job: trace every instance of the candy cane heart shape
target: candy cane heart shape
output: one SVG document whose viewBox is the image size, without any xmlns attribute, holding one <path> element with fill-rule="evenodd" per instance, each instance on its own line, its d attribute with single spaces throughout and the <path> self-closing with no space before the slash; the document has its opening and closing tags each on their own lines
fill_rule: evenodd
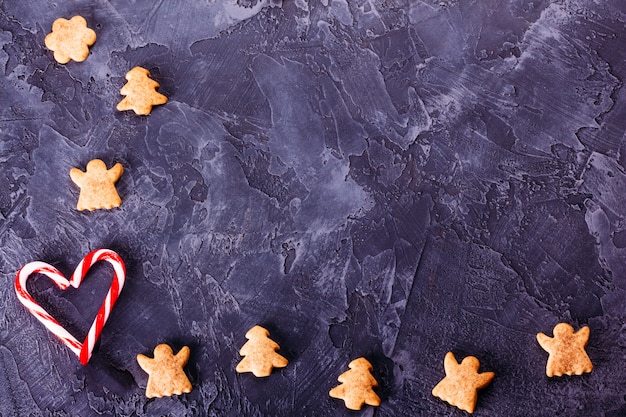
<svg viewBox="0 0 626 417">
<path fill-rule="evenodd" d="M 82 364 L 86 365 L 91 357 L 95 344 L 125 283 L 125 265 L 120 256 L 114 251 L 106 249 L 98 249 L 86 255 L 76 268 L 69 281 L 57 268 L 46 263 L 37 261 L 26 264 L 18 271 L 15 282 L 16 293 L 19 300 L 46 328 L 56 336 L 76 354 Z M 81 343 L 64 328 L 31 297 L 26 288 L 26 282 L 31 275 L 36 273 L 45 275 L 53 281 L 60 289 L 65 290 L 70 286 L 78 288 L 90 268 L 99 261 L 107 261 L 113 266 L 114 274 L 111 286 L 95 318 L 83 343 Z"/>
</svg>

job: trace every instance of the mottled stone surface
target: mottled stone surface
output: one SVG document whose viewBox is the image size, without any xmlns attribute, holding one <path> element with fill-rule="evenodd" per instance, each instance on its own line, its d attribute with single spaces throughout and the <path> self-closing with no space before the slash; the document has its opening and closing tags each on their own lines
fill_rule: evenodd
<svg viewBox="0 0 626 417">
<path fill-rule="evenodd" d="M 455 0 L 304 0 L 28 1 L 0 0 L 0 351 L 0 416 L 465 416 L 431 395 L 431 390 L 443 376 L 443 357 L 450 349 L 458 358 L 472 354 L 497 378 L 479 396 L 476 416 L 626 416 L 626 153 L 624 148 L 626 123 L 626 3 L 622 0 Z M 28 261 L 43 260 L 69 274 L 87 251 L 101 246 L 117 250 L 128 264 L 127 284 L 86 368 L 21 306 L 12 288 L 16 271 Z M 41 276 L 31 280 L 33 296 L 82 339 L 110 282 L 108 265 L 94 269 L 79 290 L 59 291 Z M 534 339 L 538 331 L 549 333 L 559 320 L 592 328 L 588 352 L 596 368 L 584 377 L 546 378 L 546 355 Z M 138 353 L 149 354 L 158 343 L 192 347 L 187 373 L 195 389 L 182 397 L 145 399 L 147 377 L 134 359 Z M 122 163 L 125 171 L 117 186 L 123 204 L 112 211 L 80 212 L 75 209 L 78 192 L 68 172 L 94 158 Z M 350 360 L 363 355 L 373 364 L 383 405 L 355 414 L 327 395 Z M 57 65 L 42 43 L 55 18 L 82 15 L 99 36 L 86 62 Z M 267 328 L 291 364 L 263 379 L 234 372 L 246 331 L 257 323 Z M 115 111 L 126 71 L 138 65 L 148 68 L 169 100 L 146 117 Z"/>
</svg>

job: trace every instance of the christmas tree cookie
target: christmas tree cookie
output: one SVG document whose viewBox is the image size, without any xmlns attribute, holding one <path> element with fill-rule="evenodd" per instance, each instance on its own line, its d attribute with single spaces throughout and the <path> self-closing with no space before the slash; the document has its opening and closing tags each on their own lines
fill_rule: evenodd
<svg viewBox="0 0 626 417">
<path fill-rule="evenodd" d="M 272 372 L 273 368 L 280 368 L 285 367 L 288 363 L 287 359 L 276 352 L 280 349 L 278 344 L 269 338 L 269 331 L 259 325 L 253 327 L 247 332 L 245 336 L 248 340 L 240 350 L 240 355 L 244 356 L 237 366 L 236 371 L 240 373 L 251 372 L 257 377 L 264 377 L 269 376 Z"/>
<path fill-rule="evenodd" d="M 167 102 L 167 97 L 157 92 L 156 88 L 160 87 L 159 83 L 149 78 L 149 70 L 138 66 L 130 70 L 125 77 L 128 82 L 124 85 L 120 91 L 122 95 L 126 96 L 117 106 L 117 110 L 121 111 L 132 110 L 139 115 L 146 115 L 150 114 L 153 106 L 163 104 Z"/>
<path fill-rule="evenodd" d="M 338 377 L 338 380 L 341 384 L 330 390 L 329 394 L 331 397 L 344 400 L 346 408 L 353 410 L 359 410 L 366 404 L 373 406 L 379 406 L 381 402 L 380 398 L 372 389 L 379 385 L 371 373 L 373 369 L 372 365 L 365 358 L 361 357 L 350 362 L 348 366 L 350 369 Z"/>
</svg>

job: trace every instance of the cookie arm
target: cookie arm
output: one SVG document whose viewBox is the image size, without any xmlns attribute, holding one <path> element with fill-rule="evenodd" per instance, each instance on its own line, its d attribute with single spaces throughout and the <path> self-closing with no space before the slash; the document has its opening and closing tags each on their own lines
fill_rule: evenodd
<svg viewBox="0 0 626 417">
<path fill-rule="evenodd" d="M 536 337 L 539 344 L 543 349 L 547 351 L 551 349 L 553 338 L 550 337 L 542 333 L 538 333 Z"/>
<path fill-rule="evenodd" d="M 107 176 L 112 182 L 116 182 L 121 176 L 123 173 L 123 167 L 120 163 L 116 163 L 112 168 L 107 171 Z"/>
<path fill-rule="evenodd" d="M 81 171 L 82 170 L 76 168 L 72 168 L 70 171 L 70 177 L 71 179 L 77 186 L 82 187 L 85 174 L 85 172 Z"/>
<path fill-rule="evenodd" d="M 479 374 L 476 383 L 476 387 L 477 389 L 481 389 L 485 387 L 490 384 L 490 383 L 495 376 L 495 372 L 484 372 Z"/>
<path fill-rule="evenodd" d="M 575 334 L 576 338 L 580 341 L 585 343 L 583 344 L 586 345 L 590 335 L 590 330 L 588 326 L 584 326 L 577 332 Z"/>
<path fill-rule="evenodd" d="M 180 365 L 181 366 L 185 366 L 187 363 L 190 356 L 190 348 L 187 346 L 183 346 L 179 352 L 175 355 L 175 358 Z"/>
<path fill-rule="evenodd" d="M 146 356 L 142 354 L 138 354 L 137 357 L 137 361 L 142 369 L 149 374 L 152 372 L 153 366 L 153 359 Z"/>
<path fill-rule="evenodd" d="M 459 366 L 459 365 L 453 353 L 452 352 L 448 352 L 445 357 L 444 360 L 444 366 L 445 374 L 448 375 L 455 373 L 455 371 Z"/>
</svg>

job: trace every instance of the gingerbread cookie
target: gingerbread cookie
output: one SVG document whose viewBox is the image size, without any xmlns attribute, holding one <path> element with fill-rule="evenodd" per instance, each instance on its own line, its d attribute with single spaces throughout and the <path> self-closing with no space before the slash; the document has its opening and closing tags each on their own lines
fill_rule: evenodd
<svg viewBox="0 0 626 417">
<path fill-rule="evenodd" d="M 349 363 L 349 370 L 339 376 L 338 380 L 341 384 L 330 390 L 329 395 L 334 398 L 342 399 L 348 409 L 355 410 L 359 410 L 366 404 L 373 406 L 379 406 L 381 402 L 380 398 L 372 389 L 379 385 L 371 373 L 373 369 L 372 365 L 365 358 L 361 357 L 356 359 Z"/>
<path fill-rule="evenodd" d="M 120 91 L 122 95 L 126 96 L 117 106 L 117 110 L 121 111 L 132 110 L 139 115 L 146 115 L 150 114 L 153 106 L 163 104 L 167 102 L 167 97 L 157 92 L 156 88 L 160 87 L 159 83 L 149 78 L 149 70 L 138 66 L 130 70 L 125 77 L 128 82 L 124 85 Z"/>
<path fill-rule="evenodd" d="M 537 333 L 537 340 L 541 347 L 549 353 L 546 369 L 547 377 L 567 375 L 580 375 L 584 373 L 592 372 L 593 366 L 585 350 L 590 334 L 589 328 L 585 326 L 575 333 L 573 327 L 566 323 L 558 323 L 553 330 L 554 337 L 550 337 L 542 333 Z"/>
<path fill-rule="evenodd" d="M 264 377 L 269 376 L 272 372 L 273 368 L 281 368 L 287 366 L 288 360 L 276 352 L 280 349 L 278 344 L 269 338 L 269 331 L 259 325 L 253 327 L 247 332 L 245 336 L 248 340 L 241 348 L 240 353 L 244 357 L 236 367 L 236 371 L 240 373 L 251 372 L 257 377 Z"/>
<path fill-rule="evenodd" d="M 154 358 L 150 358 L 142 354 L 137 355 L 137 360 L 141 368 L 149 374 L 149 377 L 146 389 L 146 396 L 149 398 L 177 395 L 191 392 L 192 388 L 191 383 L 184 372 L 183 367 L 187 364 L 190 354 L 190 347 L 184 346 L 175 356 L 171 347 L 166 344 L 160 344 L 154 348 Z"/>
<path fill-rule="evenodd" d="M 93 159 L 87 164 L 85 172 L 75 168 L 70 169 L 70 176 L 72 180 L 80 189 L 80 193 L 77 205 L 77 210 L 85 210 L 108 209 L 119 207 L 122 202 L 115 188 L 115 184 L 121 176 L 123 172 L 123 166 L 119 163 L 115 164 L 111 169 L 107 170 L 105 163 L 98 159 Z"/>
<path fill-rule="evenodd" d="M 79 62 L 85 61 L 89 53 L 89 47 L 95 43 L 96 39 L 96 34 L 92 29 L 88 28 L 86 20 L 80 16 L 74 16 L 69 20 L 61 18 L 55 20 L 52 27 L 52 32 L 46 36 L 44 42 L 47 48 L 53 51 L 55 60 L 63 65 L 71 60 Z"/>
<path fill-rule="evenodd" d="M 444 362 L 444 367 L 446 376 L 432 390 L 433 395 L 450 404 L 470 413 L 474 412 L 476 406 L 478 390 L 484 388 L 491 382 L 495 375 L 493 372 L 487 372 L 479 373 L 478 370 L 480 366 L 478 359 L 472 356 L 468 356 L 459 364 L 452 352 L 448 352 L 445 357 Z"/>
</svg>

